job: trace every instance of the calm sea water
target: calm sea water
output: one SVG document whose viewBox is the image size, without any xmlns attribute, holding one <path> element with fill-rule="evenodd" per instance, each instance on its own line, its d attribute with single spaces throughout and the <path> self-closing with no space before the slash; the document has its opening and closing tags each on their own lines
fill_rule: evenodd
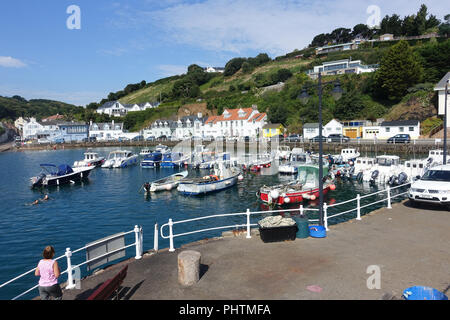
<svg viewBox="0 0 450 320">
<path fill-rule="evenodd" d="M 292 178 L 284 176 L 256 174 L 249 174 L 236 186 L 227 190 L 201 197 L 186 197 L 174 191 L 164 192 L 148 197 L 139 191 L 142 184 L 174 173 L 174 169 L 143 169 L 139 166 L 122 169 L 94 169 L 87 182 L 52 188 L 42 191 L 30 190 L 29 178 L 40 172 L 39 164 L 44 163 L 60 164 L 65 163 L 72 165 L 74 161 L 83 159 L 84 150 L 71 150 L 40 151 L 0 154 L 0 170 L 1 174 L 0 195 L 1 210 L 0 229 L 0 284 L 5 282 L 22 273 L 35 267 L 40 259 L 43 248 L 48 245 L 54 245 L 57 257 L 63 255 L 66 248 L 76 249 L 84 246 L 88 243 L 119 232 L 130 231 L 137 225 L 142 226 L 144 231 L 144 250 L 152 249 L 154 236 L 153 232 L 155 223 L 162 225 L 171 218 L 175 221 L 221 213 L 245 212 L 247 208 L 253 211 L 269 210 L 258 201 L 255 194 L 261 186 L 275 184 Z M 338 181 L 336 190 L 329 193 L 326 198 L 327 203 L 339 202 L 356 197 L 356 193 L 365 194 L 377 191 L 377 187 L 346 181 Z M 202 220 L 191 224 L 173 226 L 176 234 L 198 229 L 246 223 L 245 216 Z M 33 274 L 0 289 L 0 299 L 10 299 L 37 284 L 38 278 Z M 219 230 L 175 238 L 175 248 L 185 243 L 220 235 L 223 230 Z M 330 225 L 356 217 L 354 212 L 329 221 Z M 42 198 L 49 193 L 50 201 L 35 206 L 29 205 L 36 199 Z M 82 252 L 73 256 L 73 264 L 82 263 L 86 258 Z M 102 148 L 93 150 L 105 156 L 114 149 Z M 160 239 L 159 248 L 169 247 L 168 240 Z M 355 206 L 355 203 L 339 207 L 339 211 L 347 210 Z M 254 224 L 265 215 L 263 214 L 251 217 Z M 127 250 L 127 257 L 133 257 L 135 252 L 133 247 Z M 380 204 L 362 211 L 363 214 L 384 205 Z M 37 289 L 23 298 L 31 298 L 38 295 Z M 190 175 L 202 175 L 208 172 L 190 171 Z M 65 258 L 60 261 L 61 270 L 66 269 Z M 378 195 L 365 200 L 374 201 L 384 195 Z M 134 241 L 134 234 L 127 238 L 127 244 Z M 68 275 L 63 275 L 61 280 L 66 281 Z M 309 214 L 309 218 L 318 218 L 313 214 Z M 82 269 L 83 275 L 87 274 L 86 270 Z M 130 149 L 139 153 L 137 148 Z M 317 206 L 316 202 L 308 205 Z"/>
</svg>

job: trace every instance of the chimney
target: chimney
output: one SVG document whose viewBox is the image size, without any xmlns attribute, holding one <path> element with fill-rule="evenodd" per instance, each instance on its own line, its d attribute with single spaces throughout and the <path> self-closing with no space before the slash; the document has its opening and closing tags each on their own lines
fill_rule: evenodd
<svg viewBox="0 0 450 320">
<path fill-rule="evenodd" d="M 256 104 L 254 104 L 253 106 L 252 104 L 252 109 L 258 111 L 258 108 Z"/>
</svg>

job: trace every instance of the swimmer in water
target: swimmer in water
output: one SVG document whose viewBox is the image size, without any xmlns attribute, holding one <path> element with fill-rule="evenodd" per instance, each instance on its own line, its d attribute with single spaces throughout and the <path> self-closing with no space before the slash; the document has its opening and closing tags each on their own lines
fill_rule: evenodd
<svg viewBox="0 0 450 320">
<path fill-rule="evenodd" d="M 46 201 L 49 200 L 49 196 L 47 195 L 45 195 L 43 199 L 42 200 L 42 201 Z"/>
<path fill-rule="evenodd" d="M 39 200 L 35 200 L 32 204 L 32 205 L 36 205 L 39 204 Z"/>
</svg>

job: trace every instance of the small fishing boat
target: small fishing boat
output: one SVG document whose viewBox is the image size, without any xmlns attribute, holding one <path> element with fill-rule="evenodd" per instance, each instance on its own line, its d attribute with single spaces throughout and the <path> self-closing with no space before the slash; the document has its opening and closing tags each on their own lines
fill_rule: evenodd
<svg viewBox="0 0 450 320">
<path fill-rule="evenodd" d="M 181 193 L 185 195 L 202 195 L 227 189 L 237 184 L 241 172 L 238 168 L 234 167 L 227 168 L 224 164 L 220 163 L 215 166 L 213 175 L 208 175 L 201 178 L 195 178 L 181 181 L 177 189 Z"/>
<path fill-rule="evenodd" d="M 357 149 L 353 148 L 344 148 L 346 149 L 342 149 L 340 154 L 338 155 L 333 155 L 330 157 L 332 161 L 330 162 L 333 164 L 346 164 L 350 162 L 354 163 L 355 159 L 359 157 L 361 155 L 360 154 Z"/>
<path fill-rule="evenodd" d="M 147 155 L 146 155 L 140 164 L 142 168 L 154 168 L 159 167 L 162 159 L 163 154 L 159 151 L 155 151 Z"/>
<path fill-rule="evenodd" d="M 184 172 L 177 173 L 161 179 L 151 182 L 147 182 L 142 186 L 146 193 L 153 192 L 164 191 L 168 191 L 178 187 L 179 183 L 188 176 L 188 171 L 182 171 Z"/>
<path fill-rule="evenodd" d="M 31 182 L 31 187 L 33 188 L 53 186 L 57 186 L 70 183 L 74 183 L 83 179 L 88 178 L 91 171 L 95 168 L 94 166 L 73 168 L 66 164 L 62 164 L 58 166 L 51 164 L 41 164 L 42 172 L 37 176 L 30 178 Z"/>
<path fill-rule="evenodd" d="M 291 153 L 288 162 L 283 164 L 279 165 L 278 170 L 279 173 L 284 174 L 297 174 L 298 172 L 298 167 L 301 165 L 311 163 L 311 159 L 308 153 L 307 153 L 302 149 L 304 148 L 294 148 Z"/>
<path fill-rule="evenodd" d="M 151 154 L 151 152 L 152 152 L 150 148 L 143 148 L 142 150 L 141 148 L 140 155 L 141 156 L 145 156 Z"/>
<path fill-rule="evenodd" d="M 163 169 L 163 167 L 168 168 L 177 168 L 183 166 L 188 161 L 188 157 L 183 156 L 183 153 L 179 152 L 169 152 L 162 155 L 162 159 L 160 165 Z"/>
<path fill-rule="evenodd" d="M 89 167 L 91 166 L 96 167 L 100 167 L 105 162 L 105 158 L 98 155 L 98 153 L 92 152 L 85 152 L 84 155 L 84 160 L 76 161 L 75 161 L 73 166 L 74 168 L 79 167 Z"/>
<path fill-rule="evenodd" d="M 316 200 L 319 196 L 319 168 L 315 165 L 303 165 L 298 168 L 298 178 L 290 183 L 273 186 L 262 186 L 256 196 L 263 202 L 269 204 L 282 205 L 292 203 L 300 203 L 306 200 Z M 333 180 L 328 174 L 328 170 L 325 166 L 323 169 L 324 184 L 323 182 L 323 195 L 327 194 L 331 190 L 335 190 L 336 187 Z"/>
<path fill-rule="evenodd" d="M 110 153 L 107 160 L 103 163 L 102 168 L 125 168 L 138 163 L 137 162 L 138 155 L 134 154 L 130 151 L 124 150 L 117 150 L 110 152 Z"/>
<path fill-rule="evenodd" d="M 275 154 L 275 159 L 281 160 L 285 160 L 289 159 L 289 158 L 291 154 L 291 150 L 289 146 L 278 146 L 278 147 Z"/>
</svg>

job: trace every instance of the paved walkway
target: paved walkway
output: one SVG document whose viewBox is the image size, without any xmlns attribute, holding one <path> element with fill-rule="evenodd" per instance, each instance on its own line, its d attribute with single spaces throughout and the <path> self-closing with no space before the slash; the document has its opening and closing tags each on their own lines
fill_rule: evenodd
<svg viewBox="0 0 450 320">
<path fill-rule="evenodd" d="M 124 299 L 164 299 L 217 300 L 290 299 L 294 300 L 307 299 L 384 299 L 388 296 L 400 298 L 404 289 L 414 285 L 424 285 L 433 287 L 450 295 L 450 212 L 439 208 L 433 209 L 410 208 L 407 202 L 393 204 L 393 210 L 381 209 L 363 217 L 361 221 L 354 220 L 330 227 L 327 237 L 322 239 L 312 238 L 273 243 L 263 243 L 257 235 L 248 240 L 244 237 L 226 237 L 187 245 L 173 253 L 162 251 L 139 260 L 130 259 L 82 281 L 82 290 L 65 291 L 64 299 L 83 298 L 90 294 L 94 288 L 117 273 L 124 264 L 129 264 L 129 271 L 124 284 Z M 198 283 L 186 289 L 177 283 L 177 254 L 186 249 L 196 250 L 202 253 L 203 275 Z M 379 265 L 381 272 L 381 289 L 368 290 L 366 282 L 371 275 L 365 272 L 370 265 Z M 322 290 L 316 293 L 307 288 L 313 284 Z"/>
</svg>

